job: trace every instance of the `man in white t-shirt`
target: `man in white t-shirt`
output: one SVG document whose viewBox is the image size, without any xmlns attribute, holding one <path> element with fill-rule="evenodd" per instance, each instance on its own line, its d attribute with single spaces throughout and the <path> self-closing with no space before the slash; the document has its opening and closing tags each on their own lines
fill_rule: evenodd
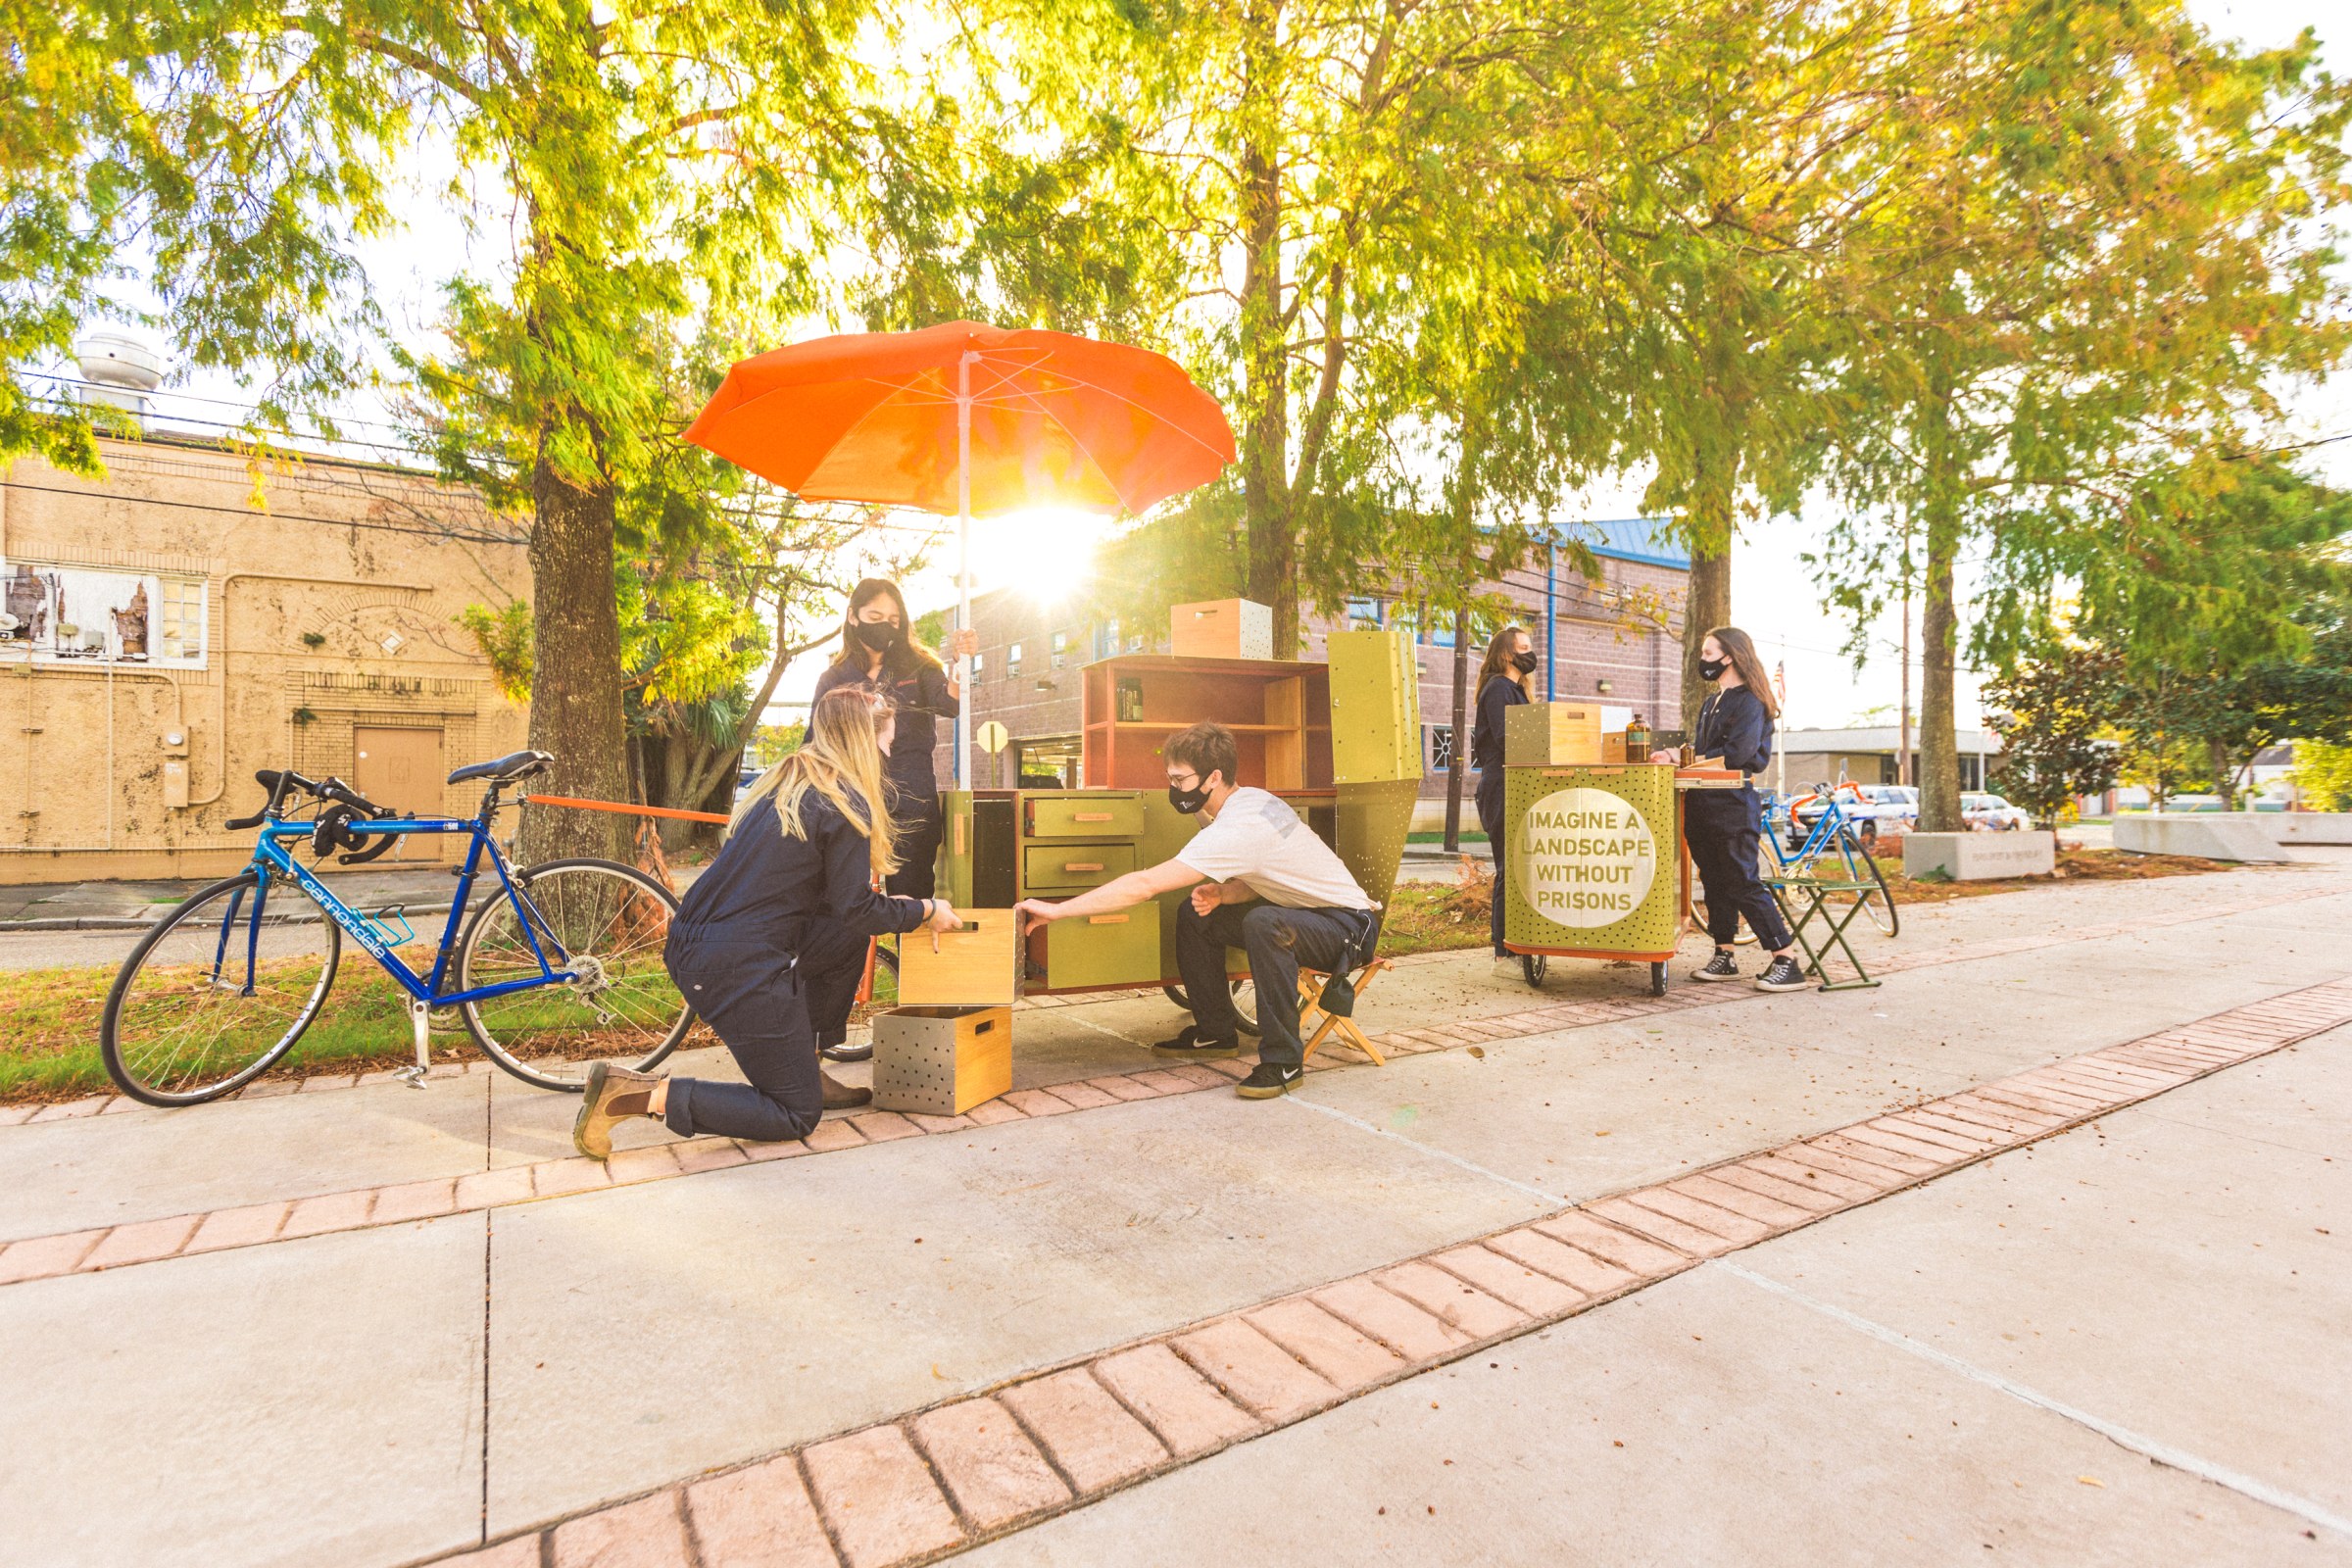
<svg viewBox="0 0 2352 1568">
<path fill-rule="evenodd" d="M 1270 1099 L 1288 1092 L 1303 1077 L 1297 978 L 1300 966 L 1338 973 L 1368 957 L 1376 938 L 1379 912 L 1333 851 L 1282 800 L 1256 787 L 1235 787 L 1239 755 L 1232 733 L 1219 724 L 1202 722 L 1173 737 L 1163 748 L 1170 802 L 1179 811 L 1203 815 L 1202 829 L 1172 860 L 1119 877 L 1067 902 L 1022 901 L 1023 933 L 1052 920 L 1111 912 L 1185 887 L 1194 891 L 1177 911 L 1176 959 L 1196 1020 L 1172 1040 L 1153 1046 L 1156 1054 L 1175 1059 L 1225 1059 L 1239 1054 L 1239 1021 L 1228 989 L 1225 953 L 1232 946 L 1246 950 L 1258 1001 L 1259 1063 L 1236 1088 L 1243 1098 Z"/>
</svg>

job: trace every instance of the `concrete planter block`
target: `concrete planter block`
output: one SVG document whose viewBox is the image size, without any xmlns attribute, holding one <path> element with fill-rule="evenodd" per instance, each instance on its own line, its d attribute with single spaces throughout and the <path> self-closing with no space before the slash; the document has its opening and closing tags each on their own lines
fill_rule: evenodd
<svg viewBox="0 0 2352 1568">
<path fill-rule="evenodd" d="M 2032 830 L 2006 833 L 1908 833 L 1902 842 L 1905 876 L 1915 879 L 1938 870 L 1954 881 L 2002 879 L 2053 873 L 2055 862 L 2055 838 L 2051 833 Z"/>
<path fill-rule="evenodd" d="M 2113 826 L 2114 847 L 2126 851 L 2188 856 L 2241 862 L 2281 862 L 2288 859 L 2268 828 L 2266 814 L 2249 812 L 2214 813 L 2129 813 L 2116 816 Z"/>
<path fill-rule="evenodd" d="M 2265 812 L 2253 814 L 2276 842 L 2283 844 L 2352 845 L 2352 812 Z"/>
</svg>

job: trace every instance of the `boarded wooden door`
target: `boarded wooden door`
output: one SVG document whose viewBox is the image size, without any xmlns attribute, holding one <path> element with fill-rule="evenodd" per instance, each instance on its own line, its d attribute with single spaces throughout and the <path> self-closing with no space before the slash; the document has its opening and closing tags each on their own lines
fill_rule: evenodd
<svg viewBox="0 0 2352 1568">
<path fill-rule="evenodd" d="M 369 801 L 405 816 L 436 816 L 444 812 L 444 735 L 440 728 L 356 727 L 353 787 Z M 452 839 L 442 834 L 405 837 L 381 864 L 396 861 L 412 863 L 440 860 Z"/>
</svg>

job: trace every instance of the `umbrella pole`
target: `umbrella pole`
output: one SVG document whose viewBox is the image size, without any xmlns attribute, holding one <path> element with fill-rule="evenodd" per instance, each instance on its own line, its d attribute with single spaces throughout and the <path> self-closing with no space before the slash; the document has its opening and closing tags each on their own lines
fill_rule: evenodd
<svg viewBox="0 0 2352 1568">
<path fill-rule="evenodd" d="M 972 626 L 970 557 L 970 463 L 971 417 L 970 368 L 978 354 L 967 349 L 959 358 L 957 369 L 958 614 L 958 632 Z M 956 782 L 959 789 L 971 788 L 971 710 L 976 694 L 972 683 L 970 655 L 957 653 L 958 683 L 962 692 L 956 718 Z"/>
</svg>

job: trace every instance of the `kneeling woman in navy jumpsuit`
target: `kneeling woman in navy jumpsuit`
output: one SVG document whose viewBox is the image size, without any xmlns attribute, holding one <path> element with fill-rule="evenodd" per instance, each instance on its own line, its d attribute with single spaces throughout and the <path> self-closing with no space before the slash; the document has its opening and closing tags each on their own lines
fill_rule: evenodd
<svg viewBox="0 0 2352 1568">
<path fill-rule="evenodd" d="M 1760 803 L 1751 784 L 1737 790 L 1691 790 L 1683 797 L 1686 841 L 1701 878 L 1715 955 L 1692 977 L 1707 982 L 1740 978 L 1733 946 L 1742 914 L 1773 959 L 1754 984 L 1773 991 L 1802 989 L 1805 978 L 1791 955 L 1792 940 L 1774 899 L 1758 876 Z M 1770 758 L 1777 705 L 1750 637 L 1735 627 L 1712 630 L 1701 644 L 1700 673 L 1719 687 L 1702 705 L 1690 744 L 1698 759 L 1721 758 L 1724 766 L 1751 775 L 1762 771 Z M 1652 760 L 1675 761 L 1673 753 L 1659 752 Z"/>
<path fill-rule="evenodd" d="M 666 965 L 690 1004 L 729 1049 L 748 1083 L 656 1077 L 599 1062 L 591 1065 L 573 1139 L 581 1153 L 607 1158 L 612 1123 L 638 1115 L 660 1116 L 679 1136 L 713 1135 L 760 1141 L 798 1140 L 813 1128 L 824 1109 L 864 1103 L 871 1092 L 835 1083 L 818 1065 L 818 1048 L 844 1040 L 869 936 L 918 929 L 956 930 L 959 918 L 944 900 L 885 896 L 873 890 L 873 878 L 893 870 L 893 830 L 881 775 L 894 722 L 888 699 L 851 688 L 830 694 L 812 706 L 806 743 L 761 777 L 739 809 L 721 851 L 684 898 L 666 942 Z"/>
</svg>

